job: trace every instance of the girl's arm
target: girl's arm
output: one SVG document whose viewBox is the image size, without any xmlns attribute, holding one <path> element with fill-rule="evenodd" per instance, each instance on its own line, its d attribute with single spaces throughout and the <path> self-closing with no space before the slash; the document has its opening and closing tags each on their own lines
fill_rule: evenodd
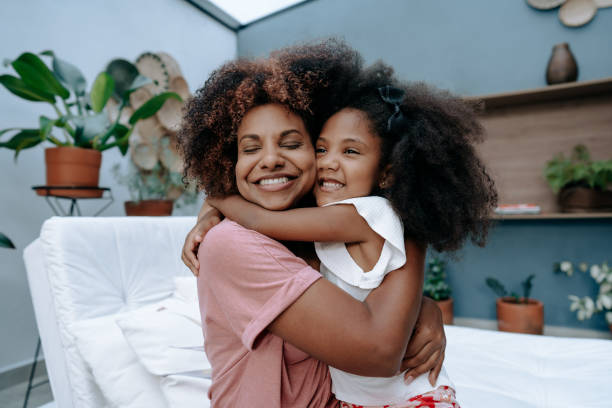
<svg viewBox="0 0 612 408">
<path fill-rule="evenodd" d="M 324 207 L 299 208 L 280 211 L 271 211 L 252 203 L 237 195 L 224 198 L 208 199 L 210 205 L 214 207 L 227 217 L 247 228 L 261 233 L 276 240 L 289 241 L 345 242 L 350 243 L 366 241 L 376 234 L 358 213 L 353 205 L 335 205 Z"/>
<path fill-rule="evenodd" d="M 199 262 L 197 258 L 197 254 L 199 246 L 202 241 L 204 236 L 209 229 L 220 222 L 223 216 L 219 211 L 207 203 L 208 199 L 205 200 L 199 213 L 196 224 L 188 233 L 185 239 L 181 254 L 181 258 L 184 263 L 191 271 L 195 276 L 199 276 Z"/>
<path fill-rule="evenodd" d="M 291 305 L 268 326 L 269 330 L 312 356 L 332 366 L 351 373 L 369 376 L 394 376 L 400 371 L 410 337 L 420 312 L 425 253 L 424 248 L 412 242 L 406 242 L 406 264 L 399 269 L 388 274 L 380 286 L 372 291 L 364 302 L 360 302 L 324 279 L 320 279 L 313 284 Z M 433 361 L 428 361 L 429 368 L 433 367 Z"/>
</svg>

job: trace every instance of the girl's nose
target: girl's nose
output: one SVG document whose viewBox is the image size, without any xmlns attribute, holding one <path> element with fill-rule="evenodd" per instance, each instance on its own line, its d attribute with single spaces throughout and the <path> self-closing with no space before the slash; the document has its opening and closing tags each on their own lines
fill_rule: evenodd
<svg viewBox="0 0 612 408">
<path fill-rule="evenodd" d="M 318 159 L 317 163 L 318 165 L 318 170 L 331 170 L 336 171 L 339 167 L 339 163 L 336 157 L 332 154 L 328 152 Z"/>
</svg>

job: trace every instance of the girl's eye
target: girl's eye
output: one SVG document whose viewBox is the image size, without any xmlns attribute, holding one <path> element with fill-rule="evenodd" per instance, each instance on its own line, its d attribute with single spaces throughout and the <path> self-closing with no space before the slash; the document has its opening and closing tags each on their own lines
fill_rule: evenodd
<svg viewBox="0 0 612 408">
<path fill-rule="evenodd" d="M 326 149 L 322 147 L 318 147 L 315 149 L 315 153 L 319 154 L 320 153 L 325 153 L 326 151 Z"/>
<path fill-rule="evenodd" d="M 356 150 L 351 148 L 347 148 L 345 151 L 346 154 L 360 154 L 359 151 Z"/>
</svg>

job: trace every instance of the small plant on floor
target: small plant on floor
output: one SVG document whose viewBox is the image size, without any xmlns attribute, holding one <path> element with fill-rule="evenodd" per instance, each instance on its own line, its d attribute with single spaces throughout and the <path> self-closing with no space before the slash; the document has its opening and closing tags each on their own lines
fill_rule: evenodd
<svg viewBox="0 0 612 408">
<path fill-rule="evenodd" d="M 516 292 L 510 292 L 509 294 L 504 285 L 498 280 L 492 277 L 486 278 L 486 282 L 487 286 L 493 290 L 499 298 L 510 298 L 512 303 L 523 304 L 527 304 L 532 288 L 532 281 L 535 277 L 535 275 L 531 273 L 525 280 L 521 282 L 521 286 L 523 291 L 523 296 L 519 296 Z"/>
<path fill-rule="evenodd" d="M 424 278 L 423 294 L 426 296 L 438 301 L 449 299 L 451 295 L 451 290 L 449 286 L 446 282 L 446 262 L 438 258 L 434 257 L 428 262 Z"/>
<path fill-rule="evenodd" d="M 601 264 L 594 264 L 590 266 L 584 262 L 577 265 L 577 269 L 583 273 L 589 271 L 592 278 L 596 281 L 599 286 L 599 291 L 595 300 L 587 295 L 581 298 L 575 295 L 569 295 L 570 302 L 570 311 L 575 311 L 577 315 L 578 320 L 590 319 L 594 314 L 604 312 L 607 323 L 612 326 L 612 270 L 606 261 Z M 572 276 L 574 271 L 574 264 L 568 261 L 555 263 L 553 268 L 555 273 Z"/>
<path fill-rule="evenodd" d="M 173 172 L 162 166 L 161 163 L 157 163 L 153 169 L 149 170 L 143 170 L 138 168 L 130 161 L 128 165 L 128 169 L 127 173 L 122 173 L 120 164 L 114 165 L 112 169 L 114 176 L 118 183 L 126 186 L 130 192 L 131 200 L 137 203 L 143 200 L 173 200 L 176 208 L 196 202 L 198 195 L 194 184 L 190 184 L 187 188 L 183 182 L 182 174 Z"/>
</svg>

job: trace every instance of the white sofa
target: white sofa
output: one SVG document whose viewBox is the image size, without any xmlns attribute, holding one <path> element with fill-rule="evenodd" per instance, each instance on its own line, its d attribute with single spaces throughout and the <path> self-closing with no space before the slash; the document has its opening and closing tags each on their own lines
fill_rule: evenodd
<svg viewBox="0 0 612 408">
<path fill-rule="evenodd" d="M 191 217 L 174 217 L 66 218 L 54 217 L 44 222 L 40 237 L 24 250 L 24 256 L 35 312 L 54 398 L 59 408 L 118 407 L 206 407 L 209 403 L 206 396 L 210 372 L 203 350 L 192 275 L 180 260 L 180 252 L 186 233 L 196 220 Z M 463 407 L 610 407 L 612 399 L 612 341 L 523 335 L 447 326 L 446 367 L 457 388 L 457 396 Z"/>
</svg>

